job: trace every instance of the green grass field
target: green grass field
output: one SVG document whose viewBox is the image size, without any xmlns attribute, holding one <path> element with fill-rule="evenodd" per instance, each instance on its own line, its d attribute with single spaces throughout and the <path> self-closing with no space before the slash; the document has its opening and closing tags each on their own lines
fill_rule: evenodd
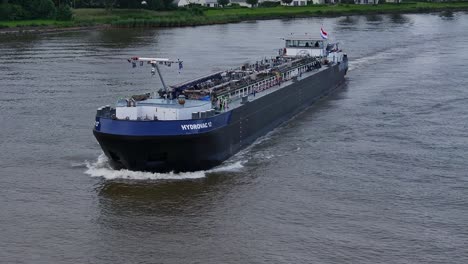
<svg viewBox="0 0 468 264">
<path fill-rule="evenodd" d="M 468 10 L 468 1 L 464 2 L 426 3 L 421 2 L 413 3 L 391 4 L 367 5 L 342 4 L 338 5 L 314 5 L 298 7 L 281 6 L 266 8 L 228 8 L 224 9 L 220 8 L 203 9 L 203 12 L 193 12 L 189 10 L 181 10 L 160 12 L 141 9 L 114 9 L 110 11 L 103 9 L 73 9 L 74 17 L 73 21 L 37 20 L 13 21 L 0 21 L 0 28 L 13 27 L 25 27 L 46 26 L 57 27 L 86 26 L 108 24 L 119 27 L 167 27 L 188 26 L 212 24 L 236 22 L 259 19 L 287 18 L 317 16 L 333 16 L 363 14 L 408 13 L 416 13 L 451 10 Z"/>
</svg>

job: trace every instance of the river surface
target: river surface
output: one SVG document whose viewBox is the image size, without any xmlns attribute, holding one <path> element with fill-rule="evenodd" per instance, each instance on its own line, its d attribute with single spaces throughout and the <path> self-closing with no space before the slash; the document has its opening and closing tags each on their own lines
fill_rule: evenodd
<svg viewBox="0 0 468 264">
<path fill-rule="evenodd" d="M 445 13 L 444 14 L 382 15 L 261 21 L 222 25 L 165 29 L 101 30 L 25 36 L 0 36 L 0 263 L 328 263 L 468 263 L 468 13 Z M 92 134 L 95 111 L 99 106 L 115 103 L 117 98 L 161 87 L 147 67 L 132 69 L 126 58 L 133 56 L 157 56 L 184 59 L 184 68 L 180 74 L 175 66 L 164 69 L 167 83 L 174 83 L 275 55 L 282 44 L 281 37 L 289 33 L 318 35 L 322 24 L 331 37 L 340 42 L 349 55 L 350 65 L 346 83 L 337 93 L 295 117 L 219 167 L 209 171 L 174 174 L 160 174 L 111 170 Z"/>
</svg>

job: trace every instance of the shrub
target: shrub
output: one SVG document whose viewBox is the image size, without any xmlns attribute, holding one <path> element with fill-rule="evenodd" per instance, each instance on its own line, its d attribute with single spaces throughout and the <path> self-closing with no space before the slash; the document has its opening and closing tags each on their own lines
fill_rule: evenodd
<svg viewBox="0 0 468 264">
<path fill-rule="evenodd" d="M 204 7 L 200 4 L 195 3 L 191 3 L 186 6 L 188 8 L 200 8 Z"/>
<path fill-rule="evenodd" d="M 69 5 L 62 5 L 58 8 L 57 12 L 57 16 L 56 19 L 59 20 L 64 21 L 68 21 L 72 19 L 73 18 L 73 14 L 71 9 Z"/>
<path fill-rule="evenodd" d="M 246 3 L 251 5 L 253 7 L 257 5 L 259 1 L 257 0 L 246 0 Z"/>
<path fill-rule="evenodd" d="M 262 2 L 259 5 L 259 7 L 275 7 L 280 5 L 280 2 L 266 1 Z"/>
<path fill-rule="evenodd" d="M 200 7 L 196 6 L 193 7 L 189 9 L 190 14 L 197 16 L 201 16 L 204 15 L 204 9 Z"/>
<path fill-rule="evenodd" d="M 158 11 L 160 10 L 164 10 L 165 6 L 164 7 L 164 2 L 161 0 L 148 0 L 147 3 L 149 9 Z"/>
</svg>

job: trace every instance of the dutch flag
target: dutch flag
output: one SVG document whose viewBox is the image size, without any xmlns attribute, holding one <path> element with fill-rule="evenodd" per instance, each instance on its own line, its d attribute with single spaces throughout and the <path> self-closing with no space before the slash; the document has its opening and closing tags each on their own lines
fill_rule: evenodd
<svg viewBox="0 0 468 264">
<path fill-rule="evenodd" d="M 327 32 L 323 30 L 323 28 L 320 29 L 321 32 L 320 33 L 322 38 L 324 39 L 328 39 L 328 33 Z"/>
</svg>

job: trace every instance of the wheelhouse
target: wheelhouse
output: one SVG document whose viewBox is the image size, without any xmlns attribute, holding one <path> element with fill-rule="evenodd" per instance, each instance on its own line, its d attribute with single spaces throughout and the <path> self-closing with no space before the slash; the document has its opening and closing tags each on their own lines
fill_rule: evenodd
<svg viewBox="0 0 468 264">
<path fill-rule="evenodd" d="M 321 57 L 326 56 L 326 48 L 328 44 L 327 40 L 320 39 L 314 38 L 311 36 L 305 35 L 300 36 L 289 36 L 284 38 L 285 42 L 285 47 L 283 50 L 282 55 L 289 56 L 308 56 Z"/>
</svg>

